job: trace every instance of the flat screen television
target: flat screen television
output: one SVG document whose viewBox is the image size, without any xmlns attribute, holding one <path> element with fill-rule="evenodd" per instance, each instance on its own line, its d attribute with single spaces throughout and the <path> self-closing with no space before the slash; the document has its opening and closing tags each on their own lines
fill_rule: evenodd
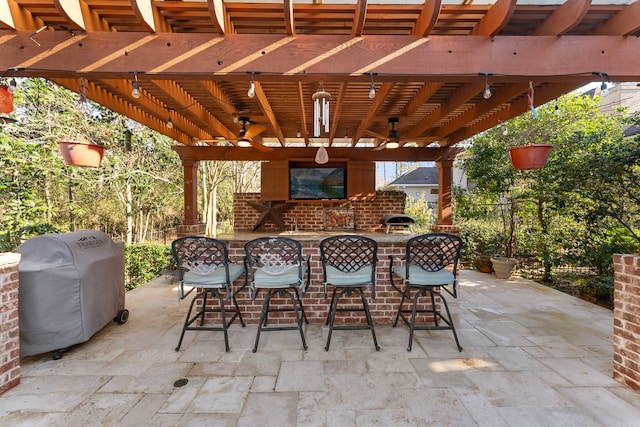
<svg viewBox="0 0 640 427">
<path fill-rule="evenodd" d="M 296 200 L 346 199 L 346 167 L 291 167 L 289 171 L 290 181 L 290 200 Z"/>
</svg>

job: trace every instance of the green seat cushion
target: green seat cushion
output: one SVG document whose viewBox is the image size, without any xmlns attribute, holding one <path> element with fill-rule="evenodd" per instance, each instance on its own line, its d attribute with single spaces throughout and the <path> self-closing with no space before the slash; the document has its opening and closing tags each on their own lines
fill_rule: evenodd
<svg viewBox="0 0 640 427">
<path fill-rule="evenodd" d="M 455 280 L 453 273 L 445 269 L 432 272 L 424 270 L 418 266 L 412 265 L 409 268 L 409 280 L 411 284 L 415 285 L 436 286 L 453 284 Z M 404 280 L 406 280 L 406 266 L 395 266 L 392 271 Z"/>
<path fill-rule="evenodd" d="M 301 285 L 302 278 L 299 276 L 299 269 L 298 265 L 293 265 L 289 268 L 280 272 L 273 272 L 264 270 L 259 268 L 254 273 L 254 278 L 252 286 L 254 288 L 277 288 L 288 287 L 294 285 Z M 306 271 L 306 267 L 302 265 L 302 276 L 303 278 Z"/>
<path fill-rule="evenodd" d="M 205 274 L 201 272 L 196 272 L 192 270 L 184 273 L 183 278 L 183 285 L 191 285 L 199 287 L 226 287 L 226 274 L 224 266 L 220 266 L 219 268 L 210 271 Z M 230 282 L 233 282 L 241 276 L 245 271 L 244 265 L 233 263 L 228 264 L 229 270 L 229 278 Z"/>
<path fill-rule="evenodd" d="M 373 266 L 370 265 L 364 266 L 358 270 L 353 272 L 344 272 L 332 266 L 326 266 L 326 283 L 336 286 L 357 286 L 371 284 L 372 278 Z"/>
</svg>

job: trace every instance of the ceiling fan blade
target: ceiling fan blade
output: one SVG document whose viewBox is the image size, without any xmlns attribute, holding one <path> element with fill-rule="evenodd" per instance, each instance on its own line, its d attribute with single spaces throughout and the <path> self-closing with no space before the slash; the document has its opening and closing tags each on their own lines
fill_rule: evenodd
<svg viewBox="0 0 640 427">
<path fill-rule="evenodd" d="M 427 137 L 400 138 L 398 142 L 402 143 L 409 142 L 426 142 L 430 143 L 432 142 L 436 142 L 442 139 L 442 137 L 432 136 L 425 136 Z"/>
<path fill-rule="evenodd" d="M 385 146 L 386 146 L 387 141 L 385 140 L 386 141 L 382 141 L 379 145 L 372 148 L 372 151 L 378 151 L 382 150 L 386 148 Z"/>
<path fill-rule="evenodd" d="M 265 126 L 256 124 L 249 127 L 246 131 L 244 135 L 245 138 L 250 139 L 251 139 L 256 136 L 263 132 L 266 128 Z"/>
<path fill-rule="evenodd" d="M 253 147 L 261 151 L 266 152 L 273 152 L 274 150 L 273 148 L 266 146 L 261 143 L 257 142 L 250 138 L 248 140 L 252 146 Z"/>
</svg>

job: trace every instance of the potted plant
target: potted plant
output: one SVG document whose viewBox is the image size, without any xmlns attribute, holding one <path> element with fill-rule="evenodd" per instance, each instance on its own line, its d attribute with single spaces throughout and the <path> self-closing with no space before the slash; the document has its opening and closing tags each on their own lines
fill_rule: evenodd
<svg viewBox="0 0 640 427">
<path fill-rule="evenodd" d="M 540 169 L 545 166 L 553 146 L 550 144 L 527 144 L 529 145 L 517 146 L 509 148 L 509 154 L 513 165 L 515 169 L 522 170 Z"/>
<path fill-rule="evenodd" d="M 545 132 L 540 133 L 540 126 L 534 126 L 533 121 L 538 119 L 538 115 L 534 105 L 534 92 L 533 85 L 530 81 L 528 93 L 528 101 L 531 117 L 529 123 L 529 128 L 526 133 L 521 134 L 516 140 L 512 140 L 513 144 L 509 149 L 509 154 L 514 168 L 518 170 L 524 170 L 539 169 L 543 168 L 546 164 L 553 146 L 550 144 L 546 143 L 548 136 Z M 548 130 L 553 132 L 553 129 Z"/>
<path fill-rule="evenodd" d="M 516 245 L 516 238 L 517 202 L 509 196 L 501 198 L 501 213 L 503 225 L 503 246 L 502 253 L 491 258 L 494 272 L 497 278 L 509 279 L 516 265 L 516 259 L 514 258 Z"/>
<path fill-rule="evenodd" d="M 75 166 L 95 168 L 99 167 L 102 161 L 104 154 L 104 147 L 103 145 L 90 142 L 80 141 L 59 141 L 58 145 L 66 164 Z"/>
</svg>

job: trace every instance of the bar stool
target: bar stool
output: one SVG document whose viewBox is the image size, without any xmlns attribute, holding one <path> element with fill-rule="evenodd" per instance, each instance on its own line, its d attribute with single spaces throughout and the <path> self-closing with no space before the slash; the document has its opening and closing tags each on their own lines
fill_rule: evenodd
<svg viewBox="0 0 640 427">
<path fill-rule="evenodd" d="M 452 330 L 458 350 L 462 351 L 446 299 L 439 290 L 450 285 L 457 296 L 457 269 L 463 241 L 457 236 L 444 233 L 432 233 L 418 236 L 409 239 L 406 245 L 406 251 L 403 265 L 393 266 L 393 257 L 390 255 L 390 277 L 392 286 L 402 294 L 401 299 L 393 325 L 395 327 L 400 318 L 408 326 L 410 331 L 408 351 L 412 349 L 414 330 Z M 432 315 L 434 324 L 416 325 L 416 315 L 420 313 L 428 313 Z M 418 309 L 419 299 L 428 295 L 430 299 L 430 308 Z M 404 286 L 403 290 L 394 281 L 394 276 L 400 277 Z M 446 310 L 444 315 L 436 303 L 437 296 Z M 403 309 L 404 300 L 413 301 L 410 309 Z"/>
<path fill-rule="evenodd" d="M 329 326 L 329 331 L 325 351 L 329 350 L 333 330 L 348 330 L 367 329 L 371 330 L 375 349 L 379 350 L 373 322 L 370 313 L 368 303 L 363 291 L 364 287 L 370 287 L 372 292 L 372 298 L 375 299 L 376 270 L 377 254 L 377 242 L 368 237 L 352 235 L 343 235 L 326 238 L 320 242 L 320 249 L 323 272 L 324 295 L 326 300 L 328 286 L 333 288 L 329 312 L 325 324 Z M 335 315 L 339 312 L 364 312 L 366 319 L 366 325 L 349 324 L 334 326 Z M 362 307 L 338 307 L 340 298 L 346 295 L 350 296 L 353 292 L 359 295 L 362 302 Z"/>
<path fill-rule="evenodd" d="M 310 267 L 309 257 L 303 257 L 301 243 L 293 239 L 281 237 L 261 237 L 249 241 L 245 245 L 248 281 L 250 285 L 252 299 L 255 300 L 257 293 L 263 289 L 267 291 L 264 301 L 262 305 L 260 322 L 258 328 L 253 353 L 257 351 L 261 331 L 290 330 L 298 329 L 304 350 L 308 350 L 302 326 L 303 320 L 309 324 L 302 303 L 302 297 L 311 280 L 308 274 Z M 275 312 L 295 312 L 296 326 L 267 326 L 269 313 Z M 291 308 L 281 308 L 271 307 L 271 298 L 276 294 L 280 296 L 287 296 L 291 301 Z"/>
</svg>

